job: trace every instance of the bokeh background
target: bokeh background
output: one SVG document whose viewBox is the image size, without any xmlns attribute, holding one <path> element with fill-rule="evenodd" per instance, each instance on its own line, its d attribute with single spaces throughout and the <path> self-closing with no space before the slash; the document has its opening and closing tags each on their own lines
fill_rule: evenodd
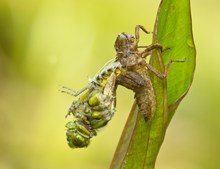
<svg viewBox="0 0 220 169">
<path fill-rule="evenodd" d="M 115 56 L 114 43 L 117 34 L 123 31 L 133 33 L 135 24 L 142 24 L 149 30 L 153 30 L 153 26 L 159 1 L 151 0 L 137 0 L 133 1 L 121 0 L 95 0 L 91 1 L 81 0 L 0 0 L 0 7 L 0 169 L 91 169 L 105 169 L 109 166 L 133 101 L 133 93 L 121 87 L 118 88 L 117 97 L 117 111 L 114 117 L 107 127 L 101 129 L 97 137 L 92 138 L 92 143 L 87 149 L 70 149 L 67 145 L 64 124 L 72 118 L 65 119 L 64 117 L 74 97 L 58 92 L 59 85 L 65 85 L 75 89 L 79 89 L 87 85 L 88 77 L 92 77 L 104 64 Z M 197 49 L 197 66 L 193 84 L 188 94 L 179 107 L 172 121 L 168 130 L 156 164 L 156 169 L 215 169 L 220 168 L 220 111 L 219 107 L 220 95 L 220 32 L 220 12 L 219 8 L 220 4 L 219 0 L 201 1 L 192 0 L 191 5 L 192 11 L 194 39 Z M 142 34 L 147 42 L 151 43 L 151 38 Z"/>
</svg>

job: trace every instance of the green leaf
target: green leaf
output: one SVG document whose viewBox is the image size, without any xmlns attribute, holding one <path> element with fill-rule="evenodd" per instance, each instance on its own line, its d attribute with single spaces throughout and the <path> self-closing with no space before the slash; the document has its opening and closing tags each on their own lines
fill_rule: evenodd
<svg viewBox="0 0 220 169">
<path fill-rule="evenodd" d="M 193 40 L 192 32 L 190 8 L 190 0 L 163 0 L 159 7 L 155 24 L 153 42 L 157 42 L 161 44 L 164 49 L 170 48 L 164 52 L 162 57 L 160 51 L 154 51 L 151 58 L 150 62 L 158 71 L 163 72 L 169 60 L 185 60 L 185 63 L 174 63 L 172 64 L 167 78 L 163 80 L 158 79 L 155 75 L 152 75 L 152 80 L 156 96 L 156 109 L 154 117 L 146 124 L 142 116 L 138 111 L 136 104 L 134 104 L 126 124 L 120 140 L 110 167 L 112 169 L 126 168 L 129 169 L 140 169 L 144 168 L 149 169 L 153 169 L 155 165 L 157 155 L 164 138 L 167 127 L 180 102 L 189 90 L 193 78 L 195 67 L 195 48 Z"/>
<path fill-rule="evenodd" d="M 180 64 L 174 64 L 172 65 L 167 79 L 168 83 L 168 103 L 169 105 L 173 104 L 183 97 L 185 93 L 189 88 L 191 84 L 194 72 L 195 66 L 195 48 L 193 40 L 191 23 L 190 6 L 190 0 L 177 0 L 179 1 L 171 0 L 164 0 L 161 6 L 161 12 L 160 16 L 158 20 L 158 40 L 161 45 L 165 48 L 171 48 L 166 52 L 164 52 L 163 57 L 165 64 L 167 64 L 169 60 L 185 60 L 185 63 Z"/>
</svg>

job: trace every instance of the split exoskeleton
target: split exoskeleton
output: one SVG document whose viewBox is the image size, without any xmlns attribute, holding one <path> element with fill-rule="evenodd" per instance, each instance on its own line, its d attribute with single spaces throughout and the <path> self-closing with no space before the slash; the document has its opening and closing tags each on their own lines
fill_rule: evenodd
<svg viewBox="0 0 220 169">
<path fill-rule="evenodd" d="M 155 96 L 153 86 L 149 74 L 150 71 L 161 79 L 166 77 L 170 64 L 175 61 L 170 61 L 167 66 L 164 74 L 162 74 L 146 62 L 146 57 L 151 55 L 153 49 L 157 48 L 157 49 L 162 51 L 162 47 L 158 44 L 154 44 L 147 46 L 138 46 L 139 40 L 139 31 L 140 29 L 149 35 L 149 32 L 142 25 L 137 25 L 135 29 L 135 38 L 133 35 L 125 33 L 120 33 L 117 38 L 114 46 L 117 53 L 115 61 L 106 66 L 90 81 L 88 86 L 78 91 L 73 91 L 72 89 L 62 86 L 67 90 L 62 92 L 77 96 L 84 92 L 85 92 L 78 100 L 73 102 L 69 110 L 67 115 L 73 114 L 75 121 L 71 121 L 66 124 L 67 130 L 66 134 L 69 146 L 73 148 L 88 146 L 92 137 L 96 135 L 96 130 L 106 125 L 111 119 L 115 112 L 116 100 L 116 89 L 118 84 L 134 91 L 137 105 L 146 122 L 151 119 L 152 116 L 155 109 Z M 139 48 L 145 48 L 141 52 Z"/>
</svg>

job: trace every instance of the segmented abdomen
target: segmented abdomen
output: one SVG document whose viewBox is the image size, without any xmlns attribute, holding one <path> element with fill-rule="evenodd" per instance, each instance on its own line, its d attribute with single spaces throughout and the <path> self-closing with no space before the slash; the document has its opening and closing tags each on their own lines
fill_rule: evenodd
<svg viewBox="0 0 220 169">
<path fill-rule="evenodd" d="M 119 61 L 115 62 L 114 62 L 110 64 L 105 67 L 99 72 L 95 75 L 91 82 L 92 83 L 97 86 L 104 87 L 105 87 L 106 84 L 110 75 L 114 72 L 116 75 L 116 76 L 120 75 L 122 71 L 124 71 L 122 66 Z"/>
<path fill-rule="evenodd" d="M 140 69 L 141 70 L 137 70 L 141 75 L 144 80 L 145 78 L 146 84 L 146 85 L 139 88 L 135 88 L 134 90 L 137 104 L 140 112 L 142 113 L 145 119 L 145 121 L 148 121 L 152 116 L 155 110 L 156 101 L 155 99 L 155 95 L 153 87 L 152 82 L 148 73 L 146 70 L 144 71 Z"/>
<path fill-rule="evenodd" d="M 155 97 L 154 92 L 150 86 L 146 87 L 144 87 L 133 90 L 135 91 L 135 95 L 137 106 L 138 104 L 139 111 L 143 114 L 145 121 L 147 121 L 152 118 L 151 117 L 153 113 L 155 110 Z"/>
<path fill-rule="evenodd" d="M 125 87 L 134 91 L 135 93 L 136 102 L 138 106 L 139 110 L 143 115 L 146 121 L 148 121 L 152 115 L 155 109 L 155 96 L 153 86 L 150 78 L 147 71 L 146 71 L 142 69 L 136 69 L 138 70 L 134 70 L 123 72 L 117 79 L 117 84 Z"/>
</svg>

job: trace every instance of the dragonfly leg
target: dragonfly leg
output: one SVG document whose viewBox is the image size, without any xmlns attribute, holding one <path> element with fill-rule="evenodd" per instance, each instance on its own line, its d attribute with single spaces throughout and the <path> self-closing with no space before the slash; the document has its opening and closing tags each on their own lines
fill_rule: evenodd
<svg viewBox="0 0 220 169">
<path fill-rule="evenodd" d="M 152 50 L 155 49 L 161 49 L 159 50 L 163 51 L 162 46 L 158 43 L 154 43 L 156 44 L 153 44 L 145 47 L 147 48 L 143 51 L 142 52 L 142 56 L 141 54 L 142 58 L 146 58 L 148 56 L 152 54 Z"/>
<path fill-rule="evenodd" d="M 159 78 L 162 79 L 166 78 L 171 65 L 173 62 L 178 62 L 182 63 L 180 62 L 185 62 L 185 60 L 170 60 L 167 65 L 165 69 L 165 71 L 166 72 L 162 73 L 157 70 L 152 66 L 150 64 L 146 63 L 146 66 L 148 69 L 149 70 L 153 73 Z"/>
<path fill-rule="evenodd" d="M 85 87 L 80 90 L 76 91 L 72 89 L 65 86 L 63 86 L 61 87 L 70 91 L 60 90 L 60 92 L 68 94 L 75 97 L 77 96 L 86 90 L 91 88 L 91 85 L 89 85 Z"/>
<path fill-rule="evenodd" d="M 66 119 L 67 117 L 67 115 L 68 117 L 75 108 L 76 108 L 75 104 L 78 102 L 74 101 L 71 105 L 68 111 L 68 112 L 65 116 Z"/>
<path fill-rule="evenodd" d="M 147 48 L 143 51 L 140 52 L 143 53 L 145 57 L 151 54 L 152 54 L 152 50 L 155 49 L 159 49 L 162 51 L 160 52 L 164 52 L 171 49 L 168 47 L 163 49 L 162 45 L 158 44 L 160 43 L 156 43 L 148 46 L 138 46 L 138 48 Z"/>
<path fill-rule="evenodd" d="M 140 29 L 146 33 L 147 34 L 153 33 L 148 31 L 141 25 L 136 25 L 135 29 L 135 33 L 136 43 L 138 44 L 140 37 L 139 29 L 140 31 Z"/>
<path fill-rule="evenodd" d="M 90 89 L 92 87 L 89 85 L 76 92 L 74 93 L 76 94 L 72 95 L 76 97 L 77 96 L 88 89 Z"/>
<path fill-rule="evenodd" d="M 76 91 L 66 86 L 59 86 L 63 89 L 66 89 L 74 93 L 76 92 Z"/>
<path fill-rule="evenodd" d="M 140 52 L 140 56 L 145 59 L 146 59 L 146 57 L 151 55 L 152 54 L 152 50 L 154 49 L 158 49 L 158 48 L 163 52 L 162 50 L 162 46 L 160 44 L 156 43 L 148 46 L 141 46 L 143 47 L 147 48 L 146 49 Z"/>
</svg>

